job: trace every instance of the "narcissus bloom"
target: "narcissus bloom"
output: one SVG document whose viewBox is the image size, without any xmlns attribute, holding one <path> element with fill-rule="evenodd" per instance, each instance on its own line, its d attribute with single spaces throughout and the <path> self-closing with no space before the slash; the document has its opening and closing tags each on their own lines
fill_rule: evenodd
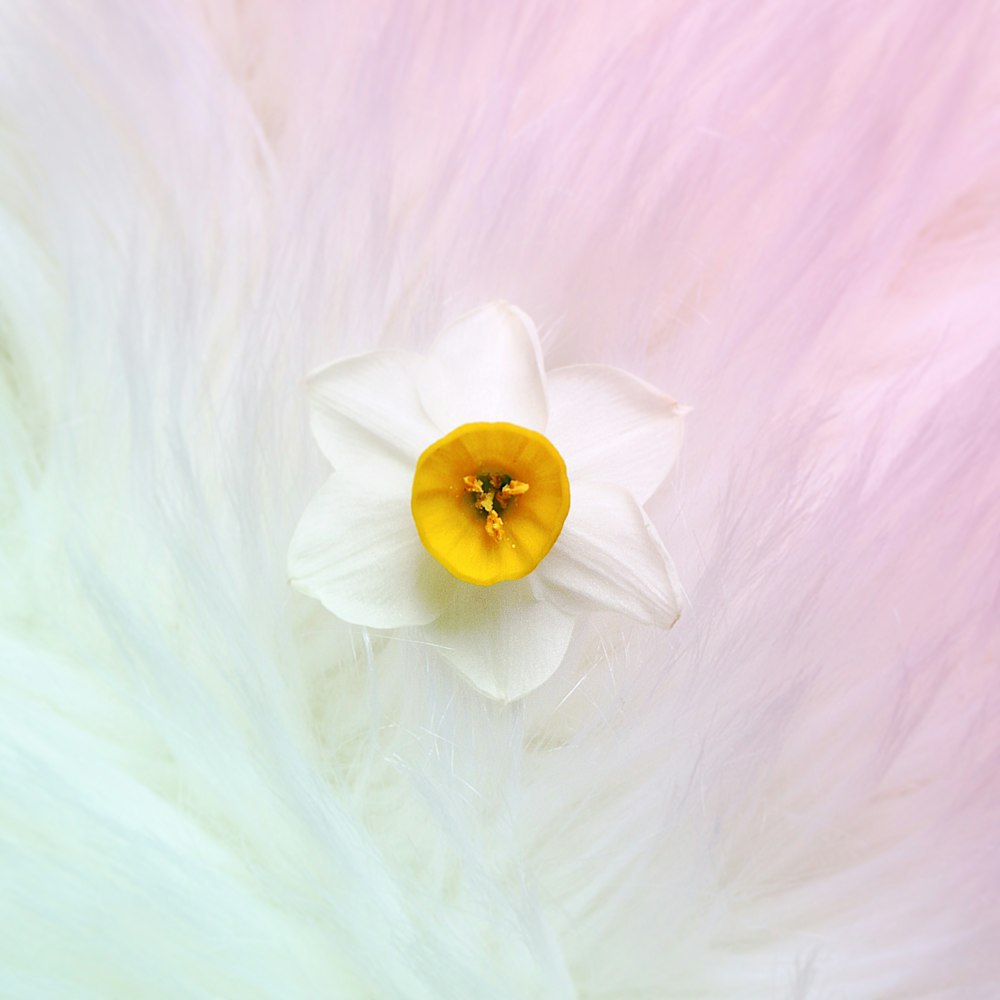
<svg viewBox="0 0 1000 1000">
<path fill-rule="evenodd" d="M 309 381 L 313 433 L 335 471 L 304 512 L 290 545 L 289 574 L 293 587 L 316 598 L 342 620 L 377 629 L 409 629 L 437 648 L 483 693 L 502 700 L 516 700 L 545 681 L 559 666 L 570 640 L 576 616 L 591 610 L 613 611 L 642 622 L 670 628 L 680 613 L 673 565 L 641 507 L 670 470 L 681 444 L 683 408 L 649 385 L 620 370 L 600 365 L 571 366 L 544 372 L 535 326 L 510 304 L 494 303 L 463 317 L 438 336 L 427 357 L 403 351 L 379 351 L 338 361 L 316 373 Z"/>
</svg>

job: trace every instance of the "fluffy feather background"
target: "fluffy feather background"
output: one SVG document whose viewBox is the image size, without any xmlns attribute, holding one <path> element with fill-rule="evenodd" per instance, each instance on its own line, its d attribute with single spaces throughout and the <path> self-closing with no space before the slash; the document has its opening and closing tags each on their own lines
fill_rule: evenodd
<svg viewBox="0 0 1000 1000">
<path fill-rule="evenodd" d="M 987 0 L 640 3 L 224 3 L 5 0 L 0 7 L 0 662 L 1 995 L 13 998 L 738 998 L 990 1000 L 1000 995 L 997 538 L 1000 485 L 997 326 L 1000 310 L 1000 12 Z M 422 647 L 340 625 L 286 585 L 285 550 L 300 512 L 327 472 L 306 428 L 303 374 L 335 357 L 388 345 L 420 349 L 449 318 L 497 296 L 516 302 L 541 324 L 549 365 L 596 360 L 629 368 L 694 407 L 681 465 L 650 508 L 687 585 L 689 609 L 671 634 L 583 621 L 563 671 L 523 704 L 486 704 Z"/>
</svg>

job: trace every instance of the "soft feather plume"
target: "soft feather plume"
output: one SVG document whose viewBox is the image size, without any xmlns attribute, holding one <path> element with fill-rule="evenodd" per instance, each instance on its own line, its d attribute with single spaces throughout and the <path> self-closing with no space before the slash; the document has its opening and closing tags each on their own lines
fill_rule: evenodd
<svg viewBox="0 0 1000 1000">
<path fill-rule="evenodd" d="M 97 3 L 7 1 L 0 12 L 0 560 L 2 991 L 6 997 L 438 997 L 991 998 L 998 994 L 997 539 L 1000 472 L 997 351 L 1000 172 L 996 9 L 990 2 L 691 2 L 584 5 Z M 486 704 L 423 648 L 341 625 L 286 586 L 284 556 L 297 516 L 325 473 L 308 433 L 302 379 L 317 364 L 379 346 L 421 347 L 449 317 L 498 295 L 519 304 L 542 326 L 550 364 L 600 360 L 628 368 L 693 406 L 681 467 L 650 508 L 687 586 L 689 610 L 670 634 L 582 621 L 564 670 L 523 704 Z"/>
</svg>

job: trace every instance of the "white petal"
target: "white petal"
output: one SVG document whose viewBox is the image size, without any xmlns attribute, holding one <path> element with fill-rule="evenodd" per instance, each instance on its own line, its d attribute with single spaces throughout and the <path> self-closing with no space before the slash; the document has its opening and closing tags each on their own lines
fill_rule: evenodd
<svg viewBox="0 0 1000 1000">
<path fill-rule="evenodd" d="M 564 611 L 573 614 L 589 610 L 611 610 L 639 621 L 670 628 L 680 615 L 680 592 L 673 566 L 653 526 L 631 495 L 621 488 L 602 483 L 573 483 L 570 511 L 559 539 L 530 579 L 536 596 L 550 600 Z"/>
<path fill-rule="evenodd" d="M 432 624 L 421 630 L 421 635 L 440 647 L 443 655 L 480 691 L 496 700 L 510 702 L 523 697 L 549 679 L 558 668 L 568 647 L 574 624 L 573 619 L 548 603 L 540 602 L 533 597 L 530 586 L 522 580 L 481 587 L 465 584 L 460 586 L 450 607 Z"/>
<path fill-rule="evenodd" d="M 372 453 L 390 453 L 414 460 L 428 445 L 441 436 L 422 410 L 417 389 L 417 378 L 425 363 L 419 355 L 401 351 L 378 351 L 337 361 L 314 373 L 308 380 L 312 430 L 322 452 L 336 468 L 366 459 Z"/>
<path fill-rule="evenodd" d="M 320 600 L 335 616 L 352 623 L 380 629 L 425 624 L 437 617 L 446 606 L 458 582 L 427 553 L 420 542 L 409 510 L 409 483 L 404 465 L 390 461 L 372 461 L 335 473 L 309 503 L 295 531 L 289 551 L 288 570 L 292 587 Z"/>
<path fill-rule="evenodd" d="M 548 373 L 550 413 L 546 434 L 563 456 L 572 482 L 577 478 L 614 483 L 627 489 L 641 504 L 649 498 L 669 472 L 680 450 L 685 408 L 650 385 L 618 369 L 601 365 L 578 365 L 553 370 Z"/>
<path fill-rule="evenodd" d="M 432 346 L 420 383 L 420 397 L 427 414 L 444 433 L 466 423 L 480 421 L 505 421 L 544 432 L 548 414 L 541 351 L 532 321 L 522 312 L 506 303 L 498 302 L 483 307 L 463 317 L 442 332 Z"/>
</svg>

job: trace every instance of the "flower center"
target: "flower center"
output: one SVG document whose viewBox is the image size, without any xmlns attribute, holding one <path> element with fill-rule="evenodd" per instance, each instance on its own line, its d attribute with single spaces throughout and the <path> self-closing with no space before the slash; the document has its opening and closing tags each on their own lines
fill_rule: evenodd
<svg viewBox="0 0 1000 1000">
<path fill-rule="evenodd" d="M 502 514 L 517 497 L 529 491 L 529 484 L 519 481 L 504 473 L 493 472 L 463 477 L 465 491 L 470 494 L 474 507 L 484 515 L 484 529 L 489 537 L 498 543 L 504 540 L 505 532 Z"/>
<path fill-rule="evenodd" d="M 533 571 L 558 538 L 569 509 L 569 485 L 563 460 L 551 442 L 537 432 L 508 423 L 466 423 L 430 446 L 417 460 L 410 506 L 422 545 L 451 573 L 465 582 L 486 586 L 505 580 L 518 579 Z"/>
</svg>

